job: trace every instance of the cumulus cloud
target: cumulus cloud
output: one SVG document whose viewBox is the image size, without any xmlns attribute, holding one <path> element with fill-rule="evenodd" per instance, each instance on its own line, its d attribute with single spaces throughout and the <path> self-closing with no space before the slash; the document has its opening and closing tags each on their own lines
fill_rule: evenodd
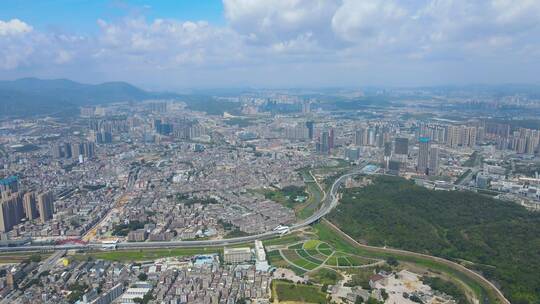
<svg viewBox="0 0 540 304">
<path fill-rule="evenodd" d="M 224 0 L 225 16 L 232 28 L 239 33 L 250 36 L 249 41 L 264 45 L 268 44 L 272 45 L 282 43 L 291 43 L 300 37 L 311 36 L 312 40 L 327 46 L 334 41 L 331 26 L 332 16 L 341 4 L 341 0 L 280 0 L 268 1 L 236 0 Z"/>
<path fill-rule="evenodd" d="M 27 33 L 32 31 L 34 29 L 29 25 L 27 24 L 18 19 L 12 19 L 8 21 L 4 21 L 0 20 L 0 36 L 15 35 L 17 35 Z"/>
<path fill-rule="evenodd" d="M 200 21 L 196 22 L 159 19 L 148 22 L 143 18 L 125 19 L 118 23 L 109 23 L 102 20 L 97 21 L 102 31 L 98 37 L 100 49 L 95 56 L 117 60 L 124 58 L 130 58 L 158 66 L 175 68 L 178 64 L 224 64 L 229 60 L 234 61 L 236 56 L 241 50 L 241 40 L 237 33 L 228 28 L 211 26 L 208 22 Z"/>
<path fill-rule="evenodd" d="M 332 28 L 338 36 L 345 40 L 358 43 L 364 41 L 372 39 L 378 39 L 391 40 L 393 36 L 396 36 L 400 34 L 399 26 L 407 22 L 408 12 L 397 4 L 392 1 L 384 0 L 361 1 L 351 0 L 345 0 L 344 2 L 335 13 L 332 19 Z"/>
<path fill-rule="evenodd" d="M 129 80 L 134 77 L 141 80 L 153 73 L 168 75 L 204 75 L 191 84 L 198 85 L 208 79 L 228 81 L 235 78 L 239 80 L 247 79 L 262 85 L 277 74 L 283 83 L 304 81 L 316 83 L 314 76 L 324 83 L 323 75 L 337 75 L 331 79 L 338 83 L 357 72 L 366 75 L 375 70 L 381 75 L 398 78 L 409 78 L 408 72 L 433 71 L 450 67 L 464 71 L 503 61 L 506 67 L 526 63 L 532 69 L 540 65 L 540 0 L 493 0 L 479 1 L 457 0 L 425 0 L 417 2 L 390 0 L 223 0 L 226 25 L 215 25 L 206 21 L 163 19 L 149 20 L 142 16 L 110 20 L 97 20 L 98 34 L 73 33 L 69 34 L 34 29 L 31 25 L 17 19 L 0 22 L 0 69 L 10 71 L 52 68 L 62 66 L 76 74 L 83 65 L 97 74 L 106 75 L 114 74 L 116 78 Z M 485 76 L 491 77 L 492 71 Z"/>
<path fill-rule="evenodd" d="M 32 31 L 32 27 L 18 19 L 13 19 L 8 21 L 4 21 L 0 20 L 0 69 L 12 69 L 17 67 L 20 63 L 25 61 L 33 52 L 34 48 L 34 44 L 29 41 L 25 41 L 23 36 Z"/>
</svg>

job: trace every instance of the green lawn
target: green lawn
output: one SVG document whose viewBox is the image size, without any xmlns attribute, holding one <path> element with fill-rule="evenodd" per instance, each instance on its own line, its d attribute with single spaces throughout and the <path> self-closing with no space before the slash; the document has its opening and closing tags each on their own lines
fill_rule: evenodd
<svg viewBox="0 0 540 304">
<path fill-rule="evenodd" d="M 283 245 L 298 242 L 302 240 L 297 234 L 288 234 L 288 235 L 266 240 L 263 241 L 263 245 L 266 246 Z"/>
<path fill-rule="evenodd" d="M 320 252 L 322 255 L 329 256 L 334 252 L 332 249 L 319 249 L 318 252 Z"/>
<path fill-rule="evenodd" d="M 312 250 L 305 250 L 308 254 L 316 259 L 323 261 L 326 260 L 327 256 L 320 253 L 319 252 L 318 250 L 314 249 Z"/>
<path fill-rule="evenodd" d="M 280 302 L 289 301 L 301 302 L 306 303 L 326 303 L 326 294 L 320 291 L 319 287 L 306 285 L 297 284 L 286 282 L 273 280 L 275 281 L 272 282 L 276 295 Z"/>
<path fill-rule="evenodd" d="M 303 248 L 303 243 L 299 243 L 288 247 L 288 249 L 294 249 L 292 250 L 301 249 Z"/>
<path fill-rule="evenodd" d="M 323 284 L 332 285 L 336 284 L 338 280 L 342 280 L 343 276 L 337 272 L 331 269 L 324 268 L 320 268 L 314 272 L 309 275 L 311 281 L 312 281 L 319 284 Z"/>
<path fill-rule="evenodd" d="M 307 250 L 314 249 L 321 244 L 323 243 L 318 240 L 308 240 L 303 244 L 303 248 Z"/>
<path fill-rule="evenodd" d="M 350 262 L 352 266 L 359 266 L 369 264 L 376 262 L 376 260 L 372 260 L 362 257 L 352 255 L 348 255 L 350 256 L 347 256 L 348 261 Z"/>
<path fill-rule="evenodd" d="M 97 252 L 75 255 L 74 257 L 78 259 L 85 259 L 89 257 L 106 260 L 126 262 L 129 261 L 137 261 L 152 260 L 166 257 L 185 256 L 190 256 L 194 255 L 216 253 L 221 254 L 224 249 L 217 247 L 213 247 L 209 248 L 185 248 L 163 249 L 135 250 L 121 250 Z"/>
<path fill-rule="evenodd" d="M 317 267 L 321 264 L 320 262 L 316 262 L 316 260 L 311 261 L 299 255 L 297 251 L 295 250 L 282 250 L 282 253 L 287 259 L 289 261 L 295 266 L 309 270 L 315 269 Z"/>
<path fill-rule="evenodd" d="M 267 257 L 270 264 L 271 265 L 275 267 L 286 267 L 289 265 L 282 257 L 278 250 L 274 250 L 267 253 Z"/>
<path fill-rule="evenodd" d="M 295 250 L 282 250 L 281 252 L 284 257 L 289 261 L 294 264 L 299 265 L 304 263 L 305 261 L 297 254 Z"/>
<path fill-rule="evenodd" d="M 338 266 L 337 261 L 337 257 L 333 256 L 331 257 L 327 260 L 326 265 L 331 266 Z"/>
<path fill-rule="evenodd" d="M 338 259 L 338 263 L 340 267 L 343 266 L 352 266 L 352 265 L 347 258 L 348 257 L 339 257 Z"/>
<path fill-rule="evenodd" d="M 297 250 L 297 254 L 306 260 L 310 261 L 310 262 L 321 265 L 324 261 L 320 260 L 319 260 L 309 255 L 306 251 L 302 249 L 303 250 Z"/>
<path fill-rule="evenodd" d="M 303 276 L 306 272 L 306 271 L 297 267 L 293 265 L 290 265 L 290 264 L 285 268 L 287 268 L 293 271 L 296 275 L 301 276 Z"/>
</svg>

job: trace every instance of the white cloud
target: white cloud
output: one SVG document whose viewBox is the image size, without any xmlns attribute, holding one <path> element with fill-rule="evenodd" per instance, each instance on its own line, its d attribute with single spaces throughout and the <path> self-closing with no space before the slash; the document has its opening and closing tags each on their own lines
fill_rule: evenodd
<svg viewBox="0 0 540 304">
<path fill-rule="evenodd" d="M 32 27 L 18 19 L 12 19 L 8 21 L 0 21 L 0 69 L 14 69 L 27 60 L 30 55 L 34 52 L 34 43 L 26 40 L 24 36 L 32 31 Z"/>
<path fill-rule="evenodd" d="M 333 36 L 331 28 L 331 21 L 334 13 L 340 5 L 341 0 L 275 0 L 271 1 L 249 0 L 224 0 L 225 16 L 232 28 L 239 33 L 250 37 L 250 42 L 257 43 L 263 45 L 273 45 L 293 40 L 301 36 L 310 35 L 312 40 L 327 46 L 333 41 Z"/>
<path fill-rule="evenodd" d="M 116 61 L 122 61 L 126 58 L 164 67 L 176 68 L 180 65 L 189 64 L 224 64 L 227 60 L 235 57 L 233 53 L 241 51 L 241 39 L 237 33 L 227 28 L 215 27 L 204 21 L 196 22 L 159 19 L 149 22 L 142 18 L 126 19 L 118 23 L 110 23 L 100 20 L 98 23 L 102 31 L 98 37 L 100 48 L 95 54 L 102 59 Z"/>
<path fill-rule="evenodd" d="M 32 27 L 18 19 L 12 19 L 8 21 L 4 21 L 0 20 L 0 36 L 15 35 L 24 34 L 32 31 L 33 29 Z"/>
<path fill-rule="evenodd" d="M 513 76 L 508 66 L 526 63 L 531 70 L 540 68 L 540 0 L 432 0 L 410 1 L 386 0 L 223 0 L 226 25 L 216 25 L 203 21 L 164 19 L 146 19 L 142 16 L 113 20 L 97 20 L 98 34 L 60 33 L 33 29 L 31 25 L 17 19 L 0 22 L 0 69 L 8 71 L 5 75 L 14 75 L 13 71 L 50 71 L 60 67 L 64 73 L 78 76 L 83 66 L 88 74 L 139 82 L 152 81 L 155 74 L 165 75 L 163 81 L 173 83 L 176 76 L 183 75 L 186 86 L 197 85 L 211 80 L 218 86 L 220 81 L 263 85 L 270 81 L 296 84 L 322 83 L 328 80 L 332 85 L 351 82 L 350 78 L 364 75 L 369 80 L 372 75 L 380 75 L 375 79 L 409 79 L 412 71 L 420 83 L 425 72 L 428 81 L 437 70 L 449 66 L 456 71 L 462 69 L 464 77 L 478 77 L 485 66 L 504 61 L 508 78 Z M 466 72 L 476 68 L 480 71 L 472 75 Z M 485 77 L 493 77 L 491 70 Z"/>
<path fill-rule="evenodd" d="M 71 35 L 46 32 L 34 31 L 31 26 L 17 19 L 13 19 L 7 23 L 0 21 L 0 27 L 5 24 L 11 24 L 8 31 L 5 27 L 0 32 L 5 34 L 0 36 L 0 70 L 5 70 L 12 71 L 19 68 L 31 69 L 38 69 L 52 64 L 59 65 L 63 65 L 86 55 L 89 49 L 89 38 L 79 35 Z"/>
<path fill-rule="evenodd" d="M 382 39 L 387 41 L 391 41 L 392 37 L 400 34 L 400 27 L 406 20 L 408 12 L 403 8 L 392 1 L 384 0 L 345 0 L 333 16 L 332 21 L 332 27 L 338 36 L 345 40 L 352 42 L 361 43 L 364 41 L 372 39 Z"/>
</svg>

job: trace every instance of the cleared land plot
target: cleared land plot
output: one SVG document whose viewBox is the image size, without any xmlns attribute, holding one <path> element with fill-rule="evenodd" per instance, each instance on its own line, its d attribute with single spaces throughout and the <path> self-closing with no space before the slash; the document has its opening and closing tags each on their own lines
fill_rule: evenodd
<svg viewBox="0 0 540 304">
<path fill-rule="evenodd" d="M 273 282 L 273 288 L 277 297 L 280 302 L 290 301 L 304 303 L 326 303 L 326 294 L 320 291 L 320 287 L 305 285 L 299 285 L 292 283 L 274 280 Z"/>
<path fill-rule="evenodd" d="M 317 283 L 322 284 L 333 285 L 337 283 L 337 281 L 343 279 L 343 276 L 334 270 L 326 268 L 321 268 L 309 274 L 310 280 L 311 280 Z"/>
<path fill-rule="evenodd" d="M 4 253 L 0 254 L 0 264 L 5 263 L 20 263 L 28 260 L 41 261 L 47 258 L 50 254 L 27 253 L 26 253 Z"/>
</svg>

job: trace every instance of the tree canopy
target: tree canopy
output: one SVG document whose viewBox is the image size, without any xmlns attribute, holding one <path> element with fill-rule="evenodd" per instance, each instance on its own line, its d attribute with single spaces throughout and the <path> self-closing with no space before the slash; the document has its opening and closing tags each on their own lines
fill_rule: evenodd
<svg viewBox="0 0 540 304">
<path fill-rule="evenodd" d="M 485 276 L 501 285 L 503 292 L 512 303 L 540 303 L 540 233 L 540 214 L 530 212 L 518 205 L 510 202 L 505 202 L 471 192 L 453 191 L 435 191 L 426 189 L 402 178 L 382 176 L 376 177 L 373 184 L 362 188 L 346 189 L 340 204 L 328 217 L 344 231 L 358 240 L 377 246 L 386 246 L 435 255 L 458 261 L 468 261 L 467 266 L 481 272 Z"/>
</svg>

